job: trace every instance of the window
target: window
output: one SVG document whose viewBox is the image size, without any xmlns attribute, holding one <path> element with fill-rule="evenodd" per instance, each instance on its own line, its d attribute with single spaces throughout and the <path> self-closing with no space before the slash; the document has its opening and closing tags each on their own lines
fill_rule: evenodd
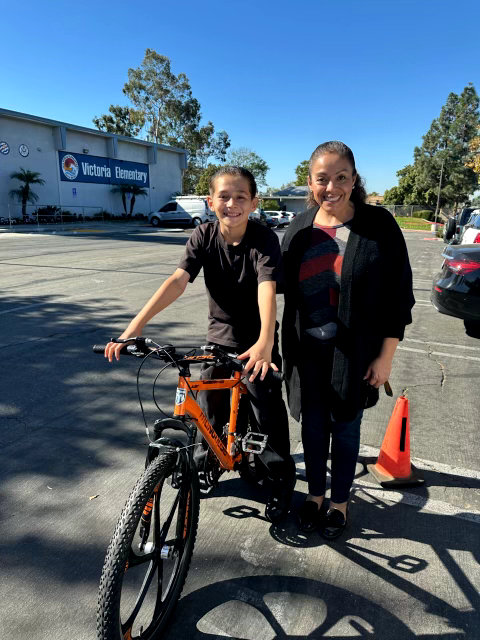
<svg viewBox="0 0 480 640">
<path fill-rule="evenodd" d="M 177 203 L 175 202 L 171 202 L 173 203 L 168 203 L 162 207 L 159 211 L 160 212 L 171 212 L 176 211 L 177 207 Z"/>
</svg>

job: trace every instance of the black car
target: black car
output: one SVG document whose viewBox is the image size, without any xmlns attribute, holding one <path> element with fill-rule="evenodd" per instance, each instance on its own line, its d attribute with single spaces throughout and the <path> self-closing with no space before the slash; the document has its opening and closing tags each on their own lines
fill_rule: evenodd
<svg viewBox="0 0 480 640">
<path fill-rule="evenodd" d="M 434 278 L 431 297 L 432 305 L 441 313 L 463 319 L 467 334 L 473 337 L 480 338 L 480 246 L 476 244 L 448 246 L 442 255 L 444 259 L 441 272 Z"/>
</svg>

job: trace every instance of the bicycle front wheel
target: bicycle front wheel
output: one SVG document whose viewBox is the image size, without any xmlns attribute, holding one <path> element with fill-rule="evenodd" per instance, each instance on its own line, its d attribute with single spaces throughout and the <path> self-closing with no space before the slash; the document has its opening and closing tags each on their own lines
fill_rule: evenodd
<svg viewBox="0 0 480 640">
<path fill-rule="evenodd" d="M 185 582 L 193 551 L 199 516 L 199 491 L 197 473 L 188 469 L 186 462 L 179 467 L 176 454 L 160 455 L 152 461 L 134 487 L 117 524 L 105 560 L 100 585 L 97 618 L 97 640 L 152 640 L 159 637 L 179 598 Z"/>
</svg>

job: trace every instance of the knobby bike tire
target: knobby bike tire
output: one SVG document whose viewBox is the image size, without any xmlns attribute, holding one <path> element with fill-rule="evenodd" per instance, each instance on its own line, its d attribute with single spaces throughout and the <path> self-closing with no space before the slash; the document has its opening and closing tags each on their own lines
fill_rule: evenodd
<svg viewBox="0 0 480 640">
<path fill-rule="evenodd" d="M 177 454 L 162 454 L 154 459 L 136 483 L 119 518 L 106 555 L 100 583 L 97 616 L 97 640 L 153 640 L 159 638 L 181 594 L 187 575 L 194 547 L 199 515 L 199 489 L 196 471 L 185 473 L 178 484 L 178 512 L 171 520 L 176 530 L 176 536 L 181 539 L 178 555 L 173 557 L 174 568 L 168 582 L 168 591 L 162 595 L 164 572 L 164 565 L 170 561 L 160 559 L 158 549 L 153 541 L 153 550 L 142 564 L 132 566 L 132 556 L 143 513 L 150 507 L 153 528 L 162 526 L 160 519 L 161 500 L 167 486 L 166 479 L 171 478 L 177 463 Z M 122 589 L 128 589 L 124 585 L 127 575 L 138 569 L 142 572 L 145 566 L 146 574 L 134 606 L 138 604 L 141 593 L 144 592 L 142 604 L 146 599 L 157 572 L 152 619 L 145 628 L 133 631 L 135 625 L 121 619 Z M 173 505 L 169 513 L 175 513 Z M 158 563 L 155 569 L 155 553 Z"/>
</svg>

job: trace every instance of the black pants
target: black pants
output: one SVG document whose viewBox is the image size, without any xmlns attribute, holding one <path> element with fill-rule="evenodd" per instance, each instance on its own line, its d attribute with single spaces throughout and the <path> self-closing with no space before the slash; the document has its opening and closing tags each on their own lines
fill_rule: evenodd
<svg viewBox="0 0 480 640">
<path fill-rule="evenodd" d="M 282 395 L 282 384 L 276 381 L 269 382 L 265 381 L 250 383 L 246 377 L 243 381 L 248 390 L 248 398 L 251 408 L 250 416 L 255 420 L 256 424 L 252 426 L 252 430 L 268 435 L 267 445 L 264 453 L 258 456 L 261 461 L 267 468 L 269 477 L 274 481 L 292 483 L 295 477 L 295 465 L 290 453 L 289 427 L 287 410 Z M 230 392 L 226 391 L 203 391 L 198 394 L 197 402 L 200 406 L 217 433 L 221 433 L 230 416 Z M 230 378 L 232 371 L 228 366 L 221 366 L 203 365 L 201 375 L 202 379 L 225 378 Z M 278 349 L 274 348 L 272 360 L 280 369 L 281 361 Z M 201 455 L 198 451 L 196 458 Z M 245 395 L 242 400 L 246 399 Z"/>
<path fill-rule="evenodd" d="M 360 426 L 364 410 L 359 410 L 353 421 L 335 421 L 331 414 L 332 401 L 335 393 L 331 385 L 331 379 L 334 347 L 330 344 L 324 345 L 312 338 L 306 338 L 302 347 L 300 373 L 302 424 L 302 438 L 307 479 L 310 494 L 320 496 L 325 494 L 327 462 L 331 443 L 331 500 L 336 503 L 347 502 L 354 478 L 360 443 Z"/>
</svg>

